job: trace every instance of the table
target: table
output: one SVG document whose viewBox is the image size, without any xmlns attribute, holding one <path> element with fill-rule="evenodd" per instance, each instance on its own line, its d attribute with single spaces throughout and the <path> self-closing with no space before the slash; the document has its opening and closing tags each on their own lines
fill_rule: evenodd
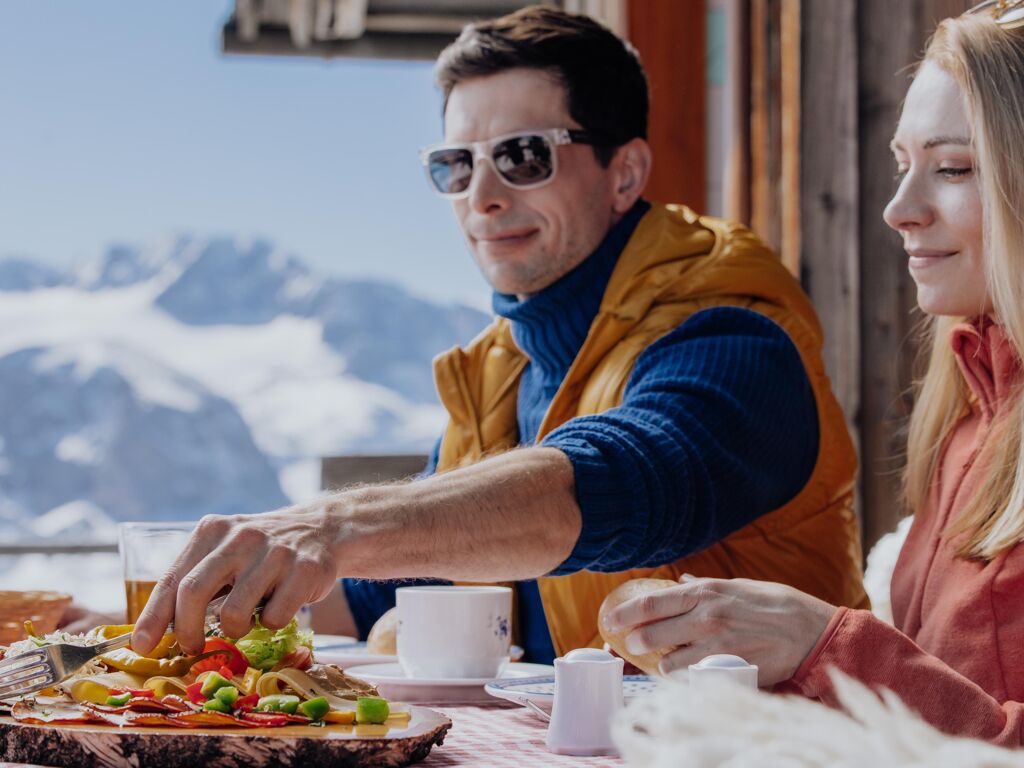
<svg viewBox="0 0 1024 768">
<path fill-rule="evenodd" d="M 625 765 L 621 759 L 605 757 L 576 757 L 553 754 L 546 749 L 545 742 L 547 725 L 528 710 L 520 706 L 493 705 L 459 706 L 426 704 L 432 708 L 443 712 L 451 718 L 453 725 L 441 747 L 434 747 L 427 759 L 419 764 L 426 768 L 446 768 L 450 766 L 487 766 L 491 768 L 533 768 L 537 766 L 584 766 L 588 768 L 619 768 Z"/>
<path fill-rule="evenodd" d="M 452 719 L 453 725 L 441 747 L 434 747 L 427 759 L 419 764 L 425 768 L 449 768 L 453 766 L 468 766 L 494 768 L 527 768 L 569 766 L 579 766 L 585 768 L 622 768 L 625 764 L 620 759 L 604 757 L 575 757 L 552 754 L 545 748 L 546 723 L 524 708 L 497 703 L 484 705 L 424 705 L 443 712 Z M 0 768 L 29 768 L 26 764 L 0 763 Z"/>
</svg>

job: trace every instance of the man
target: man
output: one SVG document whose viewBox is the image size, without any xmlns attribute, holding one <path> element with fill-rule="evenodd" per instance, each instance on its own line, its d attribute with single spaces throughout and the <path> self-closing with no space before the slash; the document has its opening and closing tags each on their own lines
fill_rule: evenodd
<svg viewBox="0 0 1024 768">
<path fill-rule="evenodd" d="M 426 578 L 460 581 L 517 581 L 520 636 L 530 659 L 544 661 L 575 647 L 599 643 L 596 618 L 602 598 L 623 580 L 641 575 L 747 577 L 786 582 L 836 604 L 863 605 L 857 525 L 852 510 L 853 448 L 820 361 L 821 331 L 809 301 L 778 261 L 744 228 L 675 206 L 652 205 L 640 198 L 652 163 L 646 136 L 647 90 L 643 69 L 631 47 L 588 18 L 536 6 L 493 21 L 472 25 L 440 57 L 436 71 L 445 97 L 444 144 L 422 153 L 434 189 L 449 197 L 474 259 L 493 288 L 497 320 L 464 350 L 456 349 L 435 360 L 435 381 L 451 419 L 431 461 L 431 476 L 410 483 L 351 489 L 308 504 L 262 515 L 205 518 L 173 569 L 161 580 L 136 628 L 133 647 L 146 652 L 172 617 L 183 649 L 201 648 L 203 606 L 224 587 L 232 587 L 220 617 L 227 635 L 243 635 L 260 598 L 270 596 L 261 618 L 270 628 L 284 625 L 301 605 L 331 594 L 338 576 L 366 580 Z M 338 610 L 364 633 L 392 599 L 393 586 L 346 580 L 344 593 L 334 592 Z"/>
</svg>

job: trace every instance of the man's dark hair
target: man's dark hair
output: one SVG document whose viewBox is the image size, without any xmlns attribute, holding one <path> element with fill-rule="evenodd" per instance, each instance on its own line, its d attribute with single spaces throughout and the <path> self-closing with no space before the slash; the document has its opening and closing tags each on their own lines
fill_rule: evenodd
<svg viewBox="0 0 1024 768">
<path fill-rule="evenodd" d="M 515 68 L 532 68 L 553 74 L 566 88 L 569 114 L 595 139 L 595 152 L 600 163 L 606 167 L 617 147 L 636 137 L 647 138 L 648 90 L 645 73 L 634 48 L 588 16 L 571 14 L 546 6 L 531 6 L 499 18 L 467 25 L 458 38 L 441 53 L 435 68 L 436 79 L 443 92 L 445 110 L 453 88 L 462 81 Z"/>
</svg>

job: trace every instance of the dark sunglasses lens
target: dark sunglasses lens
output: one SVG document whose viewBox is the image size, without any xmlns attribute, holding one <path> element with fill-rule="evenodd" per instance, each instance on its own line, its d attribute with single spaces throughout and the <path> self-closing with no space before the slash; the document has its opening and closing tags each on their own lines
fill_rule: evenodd
<svg viewBox="0 0 1024 768">
<path fill-rule="evenodd" d="M 551 177 L 553 170 L 552 148 L 546 137 L 538 135 L 526 135 L 511 138 L 498 144 L 494 149 L 493 160 L 498 170 L 509 183 L 516 186 L 525 186 L 538 183 Z"/>
<path fill-rule="evenodd" d="M 472 174 L 473 160 L 472 153 L 466 149 L 439 149 L 429 153 L 427 165 L 430 177 L 437 190 L 443 194 L 457 194 L 466 190 L 469 186 Z"/>
</svg>

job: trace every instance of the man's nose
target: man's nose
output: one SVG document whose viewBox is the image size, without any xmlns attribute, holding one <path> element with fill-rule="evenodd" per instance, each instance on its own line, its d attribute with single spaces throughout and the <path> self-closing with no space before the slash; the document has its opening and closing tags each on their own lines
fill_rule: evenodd
<svg viewBox="0 0 1024 768">
<path fill-rule="evenodd" d="M 489 158 L 479 157 L 475 159 L 473 173 L 470 184 L 468 201 L 472 209 L 481 213 L 487 213 L 506 209 L 510 206 L 512 190 L 499 178 L 498 173 L 492 162 Z"/>
<path fill-rule="evenodd" d="M 912 171 L 906 174 L 902 179 L 894 195 L 883 212 L 883 219 L 893 230 L 902 231 L 927 226 L 933 221 L 933 208 L 928 198 L 927 191 L 924 187 L 924 181 L 920 178 L 921 174 Z"/>
</svg>

